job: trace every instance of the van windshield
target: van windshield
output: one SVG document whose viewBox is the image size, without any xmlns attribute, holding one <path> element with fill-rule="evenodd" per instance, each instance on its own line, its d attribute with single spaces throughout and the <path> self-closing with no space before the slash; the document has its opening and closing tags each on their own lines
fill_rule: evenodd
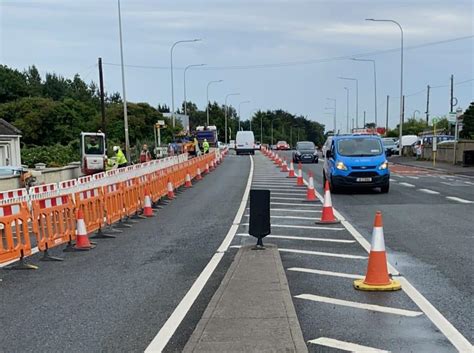
<svg viewBox="0 0 474 353">
<path fill-rule="evenodd" d="M 372 138 L 354 138 L 350 139 L 342 139 L 337 141 L 337 148 L 340 155 L 345 156 L 361 156 L 359 157 L 368 156 L 373 156 L 382 154 L 383 149 L 379 140 Z"/>
</svg>

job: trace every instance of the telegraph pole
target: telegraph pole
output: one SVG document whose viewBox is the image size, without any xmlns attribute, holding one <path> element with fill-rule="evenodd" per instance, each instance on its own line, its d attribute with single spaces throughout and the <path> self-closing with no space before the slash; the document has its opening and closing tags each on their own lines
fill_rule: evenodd
<svg viewBox="0 0 474 353">
<path fill-rule="evenodd" d="M 363 126 L 365 129 L 366 125 L 366 112 L 364 109 L 363 114 Z"/>
<path fill-rule="evenodd" d="M 101 105 L 101 119 L 102 117 L 101 124 L 101 130 L 105 135 L 106 133 L 106 124 L 105 107 L 104 90 L 103 73 L 102 62 L 102 58 L 98 57 L 99 78 L 100 99 Z"/>
<path fill-rule="evenodd" d="M 429 121 L 429 108 L 430 92 L 430 85 L 427 85 L 427 93 L 426 110 L 426 123 L 428 127 Z"/>
<path fill-rule="evenodd" d="M 388 128 L 389 112 L 389 103 L 390 97 L 391 96 L 387 95 L 386 108 L 386 125 L 385 123 L 386 129 L 386 136 L 388 132 Z"/>
</svg>

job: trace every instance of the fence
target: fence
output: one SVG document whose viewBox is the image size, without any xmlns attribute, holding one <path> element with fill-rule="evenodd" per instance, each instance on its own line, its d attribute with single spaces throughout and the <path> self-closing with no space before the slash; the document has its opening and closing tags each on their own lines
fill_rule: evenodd
<svg viewBox="0 0 474 353">
<path fill-rule="evenodd" d="M 25 268 L 24 259 L 32 254 L 36 250 L 44 253 L 44 259 L 54 259 L 47 254 L 49 249 L 66 244 L 71 248 L 77 234 L 77 214 L 80 209 L 84 217 L 87 233 L 101 232 L 104 227 L 110 226 L 142 211 L 144 206 L 144 199 L 147 194 L 154 203 L 167 195 L 167 184 L 170 180 L 175 189 L 184 185 L 187 173 L 192 178 L 196 177 L 198 168 L 203 171 L 210 162 L 215 164 L 223 158 L 227 151 L 213 150 L 211 153 L 190 159 L 185 154 L 100 173 L 95 175 L 32 187 L 29 191 L 25 189 L 16 189 L 0 193 L 0 268 L 17 260 Z M 32 249 L 32 243 L 36 243 L 37 249 Z"/>
</svg>

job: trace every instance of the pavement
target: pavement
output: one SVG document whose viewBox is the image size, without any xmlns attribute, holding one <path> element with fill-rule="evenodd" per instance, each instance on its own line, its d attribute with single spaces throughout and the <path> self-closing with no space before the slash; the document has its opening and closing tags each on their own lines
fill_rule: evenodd
<svg viewBox="0 0 474 353">
<path fill-rule="evenodd" d="M 183 352 L 278 352 L 307 352 L 307 350 L 296 315 L 285 274 L 277 247 L 268 243 L 265 250 L 254 250 L 252 246 L 245 246 L 240 249 L 226 275 L 207 308 Z"/>
<path fill-rule="evenodd" d="M 411 157 L 407 157 L 393 156 L 388 159 L 391 163 L 403 165 L 418 168 L 422 168 L 440 172 L 445 173 L 463 176 L 474 178 L 474 167 L 472 166 L 467 167 L 459 165 L 455 165 L 451 163 L 441 162 L 436 162 L 434 166 L 432 161 L 425 160 L 421 160 Z"/>
</svg>

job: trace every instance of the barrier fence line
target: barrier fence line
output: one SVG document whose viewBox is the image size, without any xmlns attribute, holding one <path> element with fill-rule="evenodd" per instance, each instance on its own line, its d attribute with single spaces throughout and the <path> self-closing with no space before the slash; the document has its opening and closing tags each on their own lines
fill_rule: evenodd
<svg viewBox="0 0 474 353">
<path fill-rule="evenodd" d="M 32 254 L 31 237 L 35 237 L 38 250 L 44 253 L 43 260 L 63 260 L 49 255 L 48 250 L 66 244 L 71 248 L 78 233 L 77 228 L 78 212 L 83 216 L 87 234 L 94 232 L 101 232 L 105 226 L 111 226 L 143 211 L 145 204 L 145 194 L 149 193 L 152 203 L 156 203 L 168 194 L 168 180 L 175 189 L 185 185 L 188 173 L 191 179 L 200 179 L 199 169 L 202 175 L 209 165 L 217 165 L 228 152 L 214 149 L 210 153 L 190 159 L 187 153 L 87 176 L 55 183 L 35 186 L 28 191 L 23 188 L 0 192 L 0 265 L 17 260 L 20 261 L 11 268 L 38 268 L 23 261 Z"/>
</svg>

